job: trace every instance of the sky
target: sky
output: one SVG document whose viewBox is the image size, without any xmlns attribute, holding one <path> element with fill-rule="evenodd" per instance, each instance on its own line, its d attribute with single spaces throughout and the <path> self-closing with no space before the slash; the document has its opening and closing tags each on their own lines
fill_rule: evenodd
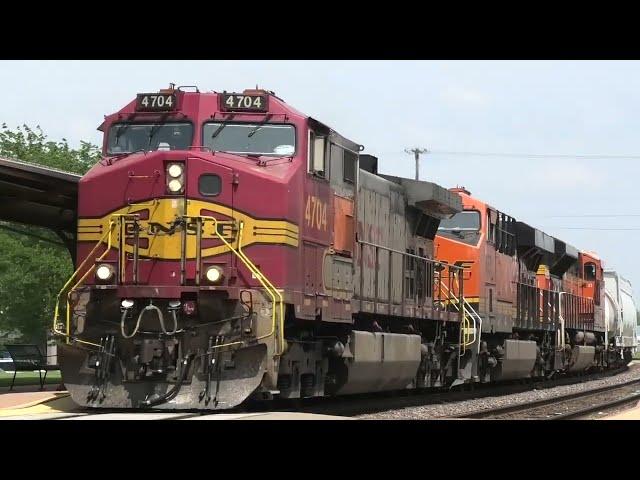
<svg viewBox="0 0 640 480">
<path fill-rule="evenodd" d="M 53 141 L 65 138 L 75 147 L 83 140 L 101 145 L 101 133 L 96 130 L 106 114 L 113 113 L 135 98 L 136 94 L 176 85 L 197 85 L 201 91 L 239 91 L 257 86 L 272 90 L 293 107 L 324 122 L 343 135 L 365 146 L 364 152 L 379 156 L 379 169 L 383 173 L 414 178 L 415 162 L 404 148 L 421 147 L 431 151 L 422 156 L 420 178 L 448 187 L 465 186 L 472 194 L 503 211 L 579 248 L 598 252 L 608 269 L 616 269 L 633 283 L 635 292 L 640 292 L 640 257 L 635 250 L 640 240 L 640 209 L 637 185 L 640 178 L 640 61 L 131 61 L 123 61 L 0 61 L 0 122 L 14 128 L 19 125 L 40 126 Z"/>
</svg>

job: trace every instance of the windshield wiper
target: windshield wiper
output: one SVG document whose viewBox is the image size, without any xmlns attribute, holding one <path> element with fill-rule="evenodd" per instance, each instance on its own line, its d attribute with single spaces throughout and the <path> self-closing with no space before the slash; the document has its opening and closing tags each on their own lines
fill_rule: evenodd
<svg viewBox="0 0 640 480">
<path fill-rule="evenodd" d="M 257 125 L 248 133 L 247 137 L 251 137 L 269 121 L 272 116 L 272 114 L 268 114 L 264 119 L 264 120 Z"/>
<path fill-rule="evenodd" d="M 146 155 L 147 151 L 143 149 L 139 149 L 134 151 L 121 153 L 112 155 L 113 156 L 108 157 L 107 161 L 108 165 L 110 165 L 115 161 L 120 160 L 130 155 L 137 153 L 143 153 Z"/>
<path fill-rule="evenodd" d="M 153 125 L 149 133 L 149 137 L 148 141 L 147 150 L 149 150 L 151 146 L 151 143 L 153 138 L 157 132 L 165 123 L 167 117 L 167 113 L 161 117 L 159 122 Z"/>
<path fill-rule="evenodd" d="M 213 133 L 211 137 L 211 139 L 212 139 L 216 138 L 219 134 L 226 126 L 235 116 L 235 114 L 232 114 L 225 118 L 225 119 Z"/>
<path fill-rule="evenodd" d="M 134 113 L 129 116 L 126 120 L 127 123 L 122 123 L 118 126 L 118 130 L 116 132 L 116 145 L 118 144 L 119 138 L 132 124 L 132 121 L 137 117 L 137 113 Z"/>
<path fill-rule="evenodd" d="M 128 129 L 131 124 L 129 123 L 126 123 L 119 125 L 115 135 L 116 139 L 115 145 L 118 145 L 120 136 Z"/>
</svg>

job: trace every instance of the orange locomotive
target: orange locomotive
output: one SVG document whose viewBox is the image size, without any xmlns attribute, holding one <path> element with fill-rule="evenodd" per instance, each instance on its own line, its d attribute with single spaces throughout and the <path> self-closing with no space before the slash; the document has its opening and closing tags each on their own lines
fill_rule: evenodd
<svg viewBox="0 0 640 480">
<path fill-rule="evenodd" d="M 582 371 L 591 366 L 608 366 L 629 359 L 630 351 L 604 347 L 607 343 L 604 318 L 603 264 L 594 253 L 581 252 L 566 243 L 515 219 L 474 197 L 465 188 L 452 188 L 462 199 L 463 211 L 441 222 L 435 242 L 435 255 L 438 260 L 464 267 L 464 295 L 468 302 L 467 309 L 480 325 L 480 340 L 477 351 L 478 359 L 472 363 L 481 382 L 536 376 L 555 371 Z"/>
</svg>

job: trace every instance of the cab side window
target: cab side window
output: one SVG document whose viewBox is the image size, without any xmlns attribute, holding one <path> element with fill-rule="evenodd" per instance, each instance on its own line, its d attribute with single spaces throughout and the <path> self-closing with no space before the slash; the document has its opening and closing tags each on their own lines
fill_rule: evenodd
<svg viewBox="0 0 640 480">
<path fill-rule="evenodd" d="M 353 152 L 346 150 L 345 149 L 343 157 L 343 175 L 344 181 L 349 183 L 354 184 L 356 180 L 356 173 L 357 155 Z"/>
<path fill-rule="evenodd" d="M 496 213 L 488 209 L 487 210 L 487 233 L 488 231 L 487 239 L 489 243 L 495 245 L 496 241 Z"/>
<path fill-rule="evenodd" d="M 591 262 L 589 262 L 584 265 L 584 280 L 591 281 L 597 280 L 596 279 L 596 267 L 595 263 Z"/>
<path fill-rule="evenodd" d="M 310 129 L 309 134 L 308 170 L 308 172 L 313 174 L 322 178 L 327 178 L 326 157 L 326 136 L 319 135 Z"/>
</svg>

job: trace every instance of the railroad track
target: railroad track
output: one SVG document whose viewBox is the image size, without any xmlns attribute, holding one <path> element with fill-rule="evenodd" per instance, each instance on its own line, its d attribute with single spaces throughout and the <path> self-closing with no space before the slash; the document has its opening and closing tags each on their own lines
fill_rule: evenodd
<svg viewBox="0 0 640 480">
<path fill-rule="evenodd" d="M 475 385 L 475 390 L 455 391 L 406 391 L 387 393 L 354 395 L 345 397 L 334 397 L 319 399 L 307 399 L 295 401 L 279 401 L 274 403 L 246 406 L 222 412 L 178 412 L 153 410 L 133 413 L 119 410 L 103 410 L 97 411 L 78 407 L 71 411 L 52 415 L 59 418 L 88 417 L 98 416 L 105 419 L 125 413 L 142 418 L 169 418 L 173 419 L 229 417 L 239 417 L 281 413 L 290 414 L 315 414 L 348 417 L 355 417 L 365 414 L 431 405 L 446 405 L 451 403 L 490 397 L 498 397 L 511 394 L 575 384 L 604 379 L 627 371 L 631 368 L 626 366 L 615 370 L 595 373 L 588 375 L 560 377 L 552 380 L 533 380 L 494 385 Z M 514 415 L 518 407 L 521 411 L 525 406 L 521 404 L 495 410 L 484 410 L 463 415 L 431 418 L 491 418 L 491 412 L 497 415 L 500 409 L 506 415 L 510 409 Z M 589 391 L 588 393 L 597 393 L 637 383 L 640 394 L 640 377 L 624 384 Z M 558 400 L 557 398 L 534 403 L 540 405 Z M 579 397 L 587 392 L 561 398 Z M 531 407 L 535 404 L 526 404 Z"/>
<path fill-rule="evenodd" d="M 492 397 L 496 397 L 536 390 L 540 390 L 598 380 L 614 376 L 629 370 L 629 365 L 614 370 L 594 373 L 588 375 L 559 377 L 551 380 L 533 380 L 501 384 L 476 384 L 472 390 L 456 391 L 404 391 L 384 393 L 366 394 L 295 401 L 283 401 L 280 405 L 276 406 L 275 411 L 296 411 L 301 412 L 352 417 L 392 410 L 429 405 L 442 405 L 450 403 Z M 273 404 L 270 409 L 275 409 Z M 640 379 L 634 381 L 640 382 Z"/>
<path fill-rule="evenodd" d="M 621 384 L 613 385 L 546 399 L 495 408 L 483 409 L 454 416 L 449 418 L 505 420 L 521 420 L 526 419 L 541 420 L 577 419 L 586 417 L 594 413 L 600 413 L 627 404 L 637 403 L 640 399 L 640 379 L 635 379 Z"/>
</svg>

